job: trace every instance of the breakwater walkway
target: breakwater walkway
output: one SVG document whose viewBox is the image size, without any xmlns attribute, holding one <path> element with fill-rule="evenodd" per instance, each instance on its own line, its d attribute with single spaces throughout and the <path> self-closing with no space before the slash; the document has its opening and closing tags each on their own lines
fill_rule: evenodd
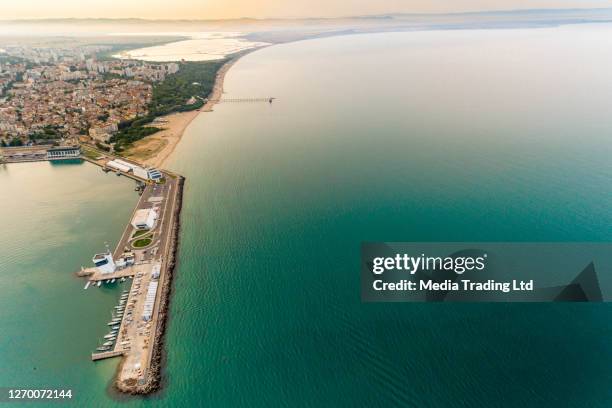
<svg viewBox="0 0 612 408">
<path fill-rule="evenodd" d="M 112 346 L 107 350 L 92 353 L 91 357 L 92 361 L 121 356 L 122 361 L 118 369 L 115 385 L 121 391 L 134 394 L 145 394 L 155 390 L 159 384 L 159 367 L 169 290 L 178 236 L 178 221 L 182 199 L 183 177 L 163 170 L 163 182 L 144 184 L 140 198 L 134 210 L 133 217 L 137 210 L 149 209 L 155 210 L 158 215 L 152 228 L 144 232 L 134 227 L 129 219 L 113 254 L 115 260 L 131 259 L 131 264 L 109 273 L 104 273 L 96 268 L 83 269 L 76 274 L 86 277 L 89 281 L 86 287 L 93 287 L 119 279 L 132 281 L 131 287 L 124 292 L 127 296 L 122 302 L 121 321 L 109 322 L 109 326 L 114 327 L 117 333 Z M 150 242 L 145 247 L 135 246 L 133 242 L 145 236 Z"/>
</svg>

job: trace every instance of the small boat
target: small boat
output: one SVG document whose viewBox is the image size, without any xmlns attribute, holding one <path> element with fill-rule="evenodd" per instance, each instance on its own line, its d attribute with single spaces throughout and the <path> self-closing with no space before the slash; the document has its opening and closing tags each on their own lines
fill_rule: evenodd
<svg viewBox="0 0 612 408">
<path fill-rule="evenodd" d="M 114 277 L 111 281 L 111 283 L 115 283 L 116 279 Z"/>
<path fill-rule="evenodd" d="M 85 290 L 89 288 L 88 287 L 90 286 L 91 281 L 88 281 L 85 286 L 84 288 Z"/>
<path fill-rule="evenodd" d="M 117 324 L 117 322 L 113 321 L 109 322 L 106 324 L 109 326 L 113 326 Z"/>
<path fill-rule="evenodd" d="M 125 282 L 126 278 L 125 280 L 125 277 L 122 277 L 121 280 L 121 282 Z"/>
<path fill-rule="evenodd" d="M 118 325 L 110 327 L 114 330 L 118 330 L 119 328 L 119 326 Z"/>
<path fill-rule="evenodd" d="M 97 287 L 100 287 L 102 282 L 100 281 L 97 282 Z"/>
<path fill-rule="evenodd" d="M 109 347 L 99 347 L 95 350 L 103 352 L 104 351 L 108 351 L 109 349 Z"/>
<path fill-rule="evenodd" d="M 112 334 L 113 333 L 108 333 L 110 334 L 104 335 L 105 340 L 106 339 L 109 339 L 117 337 Z"/>
<path fill-rule="evenodd" d="M 104 282 L 106 283 L 110 283 L 110 279 L 108 279 Z"/>
<path fill-rule="evenodd" d="M 104 343 L 103 342 L 103 346 L 112 346 L 113 342 L 112 341 L 108 341 Z"/>
</svg>

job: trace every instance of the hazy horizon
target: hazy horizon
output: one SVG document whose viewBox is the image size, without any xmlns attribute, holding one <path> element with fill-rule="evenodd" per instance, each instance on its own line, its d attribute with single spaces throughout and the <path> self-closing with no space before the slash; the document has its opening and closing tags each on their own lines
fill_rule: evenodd
<svg viewBox="0 0 612 408">
<path fill-rule="evenodd" d="M 174 20 L 187 20 L 292 19 L 343 18 L 397 14 L 444 14 L 540 10 L 603 9 L 612 7 L 612 0 L 534 0 L 528 1 L 506 0 L 459 0 L 451 3 L 447 1 L 397 0 L 385 0 L 375 3 L 362 0 L 336 0 L 332 1 L 318 0 L 294 0 L 286 2 L 275 0 L 263 0 L 255 4 L 247 0 L 231 0 L 227 1 L 215 0 L 202 1 L 194 0 L 176 0 L 170 5 L 164 0 L 138 0 L 127 3 L 121 0 L 90 1 L 84 11 L 79 0 L 65 0 L 51 3 L 41 0 L 23 0 L 18 3 L 5 5 L 0 16 L 0 21 L 64 19 L 111 19 Z"/>
<path fill-rule="evenodd" d="M 577 7 L 555 8 L 525 8 L 503 9 L 489 9 L 465 11 L 443 12 L 395 12 L 333 16 L 285 17 L 253 17 L 249 16 L 221 18 L 160 18 L 138 17 L 95 17 L 91 16 L 87 17 L 37 17 L 5 18 L 0 15 L 0 21 L 11 22 L 62 21 L 98 20 L 101 21 L 126 21 L 131 20 L 157 22 L 172 22 L 189 21 L 193 22 L 204 21 L 227 21 L 250 20 L 262 21 L 271 20 L 326 20 L 364 18 L 374 18 L 384 16 L 434 16 L 455 15 L 478 14 L 499 14 L 550 12 L 593 11 L 608 11 L 612 10 L 612 4 L 608 7 Z"/>
</svg>

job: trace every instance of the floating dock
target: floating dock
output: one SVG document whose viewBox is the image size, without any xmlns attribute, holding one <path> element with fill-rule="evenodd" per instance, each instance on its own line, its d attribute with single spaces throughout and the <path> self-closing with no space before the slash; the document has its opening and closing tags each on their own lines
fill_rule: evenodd
<svg viewBox="0 0 612 408">
<path fill-rule="evenodd" d="M 92 361 L 95 361 L 109 358 L 114 357 L 121 356 L 125 353 L 122 351 L 107 351 L 105 352 L 100 352 L 92 353 L 91 356 Z"/>
</svg>

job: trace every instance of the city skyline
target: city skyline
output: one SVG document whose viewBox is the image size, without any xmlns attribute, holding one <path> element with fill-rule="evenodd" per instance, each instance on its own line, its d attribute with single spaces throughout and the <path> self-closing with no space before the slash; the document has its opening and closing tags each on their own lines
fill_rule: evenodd
<svg viewBox="0 0 612 408">
<path fill-rule="evenodd" d="M 75 0 L 65 0 L 51 4 L 41 0 L 24 0 L 18 3 L 4 5 L 0 20 L 59 18 L 133 18 L 174 20 L 185 19 L 195 19 L 282 18 L 336 17 L 400 13 L 444 13 L 549 8 L 601 8 L 612 7 L 612 0 L 590 0 L 586 1 L 566 0 L 541 0 L 523 1 L 499 0 L 492 1 L 480 0 L 461 0 L 450 3 L 446 1 L 431 1 L 413 0 L 408 2 L 399 0 L 386 0 L 379 2 L 340 0 L 329 2 L 322 0 L 295 0 L 288 2 L 281 2 L 277 0 L 264 0 L 255 4 L 246 0 L 231 0 L 223 2 L 219 0 L 198 1 L 194 0 L 178 0 L 173 2 L 170 10 L 167 2 L 159 0 L 142 1 L 138 0 L 127 3 L 118 0 L 94 1 L 89 3 L 87 8 L 80 7 L 81 3 Z"/>
</svg>

